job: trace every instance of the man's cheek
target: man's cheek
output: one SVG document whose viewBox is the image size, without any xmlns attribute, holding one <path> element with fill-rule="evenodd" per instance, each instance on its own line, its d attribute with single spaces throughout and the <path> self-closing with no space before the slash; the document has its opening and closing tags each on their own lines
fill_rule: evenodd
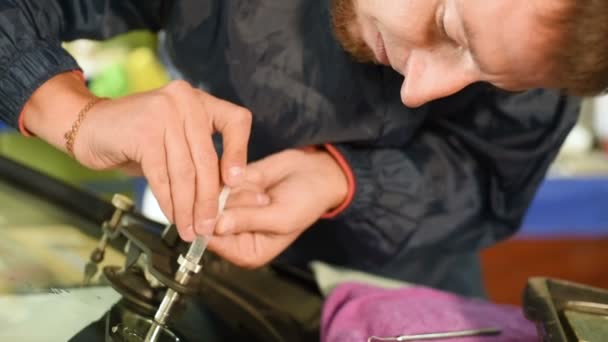
<svg viewBox="0 0 608 342">
<path fill-rule="evenodd" d="M 374 55 L 372 51 L 365 43 L 361 36 L 359 25 L 357 22 L 357 15 L 354 7 L 353 0 L 332 0 L 332 23 L 335 35 L 337 39 L 345 50 L 350 54 L 355 57 L 356 60 L 363 63 L 372 62 L 374 61 Z"/>
</svg>

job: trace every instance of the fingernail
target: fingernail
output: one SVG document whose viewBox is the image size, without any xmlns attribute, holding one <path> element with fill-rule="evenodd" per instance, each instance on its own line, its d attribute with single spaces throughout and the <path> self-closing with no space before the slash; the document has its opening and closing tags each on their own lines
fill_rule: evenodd
<svg viewBox="0 0 608 342">
<path fill-rule="evenodd" d="M 266 205 L 270 203 L 270 197 L 265 194 L 257 194 L 257 202 L 262 205 Z"/>
<path fill-rule="evenodd" d="M 218 234 L 227 234 L 231 232 L 234 228 L 235 224 L 234 220 L 231 216 L 227 215 L 224 215 L 220 221 L 220 222 L 217 229 L 218 230 Z"/>
<path fill-rule="evenodd" d="M 191 224 L 184 229 L 184 230 L 180 232 L 181 239 L 187 242 L 192 242 L 190 241 L 194 240 L 195 235 L 194 228 Z"/>
<path fill-rule="evenodd" d="M 240 167 L 231 167 L 229 170 L 229 176 L 232 182 L 238 182 L 242 180 L 244 173 L 244 169 Z"/>
<path fill-rule="evenodd" d="M 207 219 L 197 224 L 196 229 L 196 233 L 200 235 L 209 235 L 213 233 L 216 224 L 216 220 L 214 219 Z"/>
</svg>

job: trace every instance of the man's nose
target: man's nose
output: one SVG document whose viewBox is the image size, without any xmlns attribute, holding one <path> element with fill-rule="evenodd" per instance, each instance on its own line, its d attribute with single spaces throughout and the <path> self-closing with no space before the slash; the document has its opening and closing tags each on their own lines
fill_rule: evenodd
<svg viewBox="0 0 608 342">
<path fill-rule="evenodd" d="M 424 58 L 424 56 L 412 54 L 408 62 L 401 90 L 401 98 L 403 103 L 409 107 L 418 107 L 428 102 L 454 94 L 461 90 L 472 83 L 478 81 L 477 75 L 473 72 L 464 67 L 459 63 L 443 59 L 440 57 Z"/>
</svg>

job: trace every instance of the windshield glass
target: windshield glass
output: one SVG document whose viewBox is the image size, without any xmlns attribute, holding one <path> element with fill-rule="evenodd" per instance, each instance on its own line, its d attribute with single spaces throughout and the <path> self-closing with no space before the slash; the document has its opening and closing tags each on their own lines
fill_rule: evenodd
<svg viewBox="0 0 608 342">
<path fill-rule="evenodd" d="M 159 271 L 171 277 L 179 255 L 188 246 L 169 237 L 178 235 L 170 229 L 160 237 L 164 226 L 133 213 L 126 214 L 119 226 L 120 235 L 110 239 L 103 260 L 96 268 L 95 276 L 86 282 L 85 271 L 91 269 L 89 259 L 101 240 L 101 220 L 111 220 L 113 207 L 97 198 L 0 157 L 0 341 L 42 341 L 99 342 L 143 341 L 166 289 L 166 284 L 159 282 Z M 170 314 L 166 329 L 162 328 L 158 342 L 223 340 L 274 341 L 299 341 L 318 336 L 321 297 L 309 282 L 284 270 L 280 273 L 267 269 L 251 271 L 237 268 L 208 253 L 203 264 L 203 270 L 180 296 L 174 310 Z"/>
<path fill-rule="evenodd" d="M 67 341 L 78 331 L 99 318 L 121 297 L 110 286 L 100 286 L 99 272 L 87 287 L 83 285 L 83 270 L 91 252 L 97 244 L 98 239 L 93 234 L 101 231 L 98 227 L 64 210 L 0 180 L 0 264 L 0 341 Z M 125 257 L 117 250 L 109 246 L 105 254 L 105 258 L 101 266 L 108 264 L 120 265 Z"/>
</svg>

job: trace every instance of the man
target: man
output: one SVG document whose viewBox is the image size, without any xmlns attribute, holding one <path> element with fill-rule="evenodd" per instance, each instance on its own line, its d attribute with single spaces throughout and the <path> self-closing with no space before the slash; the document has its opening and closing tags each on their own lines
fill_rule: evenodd
<svg viewBox="0 0 608 342">
<path fill-rule="evenodd" d="M 503 40 L 525 20 L 527 29 L 541 29 L 532 18 L 543 17 L 548 1 L 534 1 L 535 7 L 510 1 L 478 2 L 472 10 L 465 1 L 366 1 L 333 3 L 336 32 L 347 48 L 365 60 L 375 59 L 406 74 L 401 98 L 413 109 L 402 105 L 398 91 L 403 78 L 388 67 L 353 62 L 335 40 L 331 29 L 330 4 L 326 1 L 232 1 L 210 0 L 142 1 L 60 0 L 43 2 L 22 0 L 6 2 L 0 8 L 0 58 L 4 60 L 0 81 L 0 114 L 6 121 L 73 154 L 82 164 L 96 169 L 120 167 L 145 174 L 166 216 L 176 223 L 183 239 L 213 232 L 220 180 L 236 189 L 226 212 L 218 224 L 211 248 L 239 265 L 256 266 L 266 263 L 294 243 L 280 258 L 302 265 L 314 258 L 467 294 L 478 294 L 481 290 L 476 250 L 513 233 L 555 153 L 576 119 L 578 102 L 555 91 L 536 90 L 519 94 L 510 94 L 487 84 L 473 84 L 456 95 L 421 106 L 425 102 L 447 96 L 477 81 L 495 82 L 499 86 L 527 87 L 564 85 L 548 77 L 533 75 L 524 65 L 540 73 L 539 61 L 554 55 L 525 39 Z M 79 67 L 60 46 L 60 41 L 82 37 L 105 38 L 137 27 L 166 31 L 165 49 L 174 66 L 190 84 L 207 88 L 215 97 L 179 81 L 156 91 L 109 101 L 94 100 L 75 72 Z M 501 22 L 478 50 L 485 52 L 484 59 L 466 46 L 488 29 L 487 25 Z M 210 139 L 214 131 L 222 133 L 224 145 L 220 168 Z M 251 110 L 253 114 L 249 159 L 259 160 L 244 171 Z M 474 36 L 464 35 L 464 14 Z M 510 59 L 496 59 L 498 55 L 517 51 Z M 523 70 L 507 71 L 513 61 Z M 509 18 L 504 9 L 514 9 Z"/>
<path fill-rule="evenodd" d="M 608 4 L 591 1 L 548 0 L 522 1 L 468 1 L 456 0 L 412 1 L 384 1 L 381 6 L 374 0 L 335 0 L 333 4 L 335 24 L 338 36 L 346 49 L 363 62 L 375 62 L 389 66 L 405 77 L 401 89 L 401 97 L 405 105 L 415 106 L 453 94 L 474 82 L 485 81 L 501 88 L 516 91 L 540 87 L 563 89 L 579 95 L 591 95 L 608 89 L 608 45 L 604 39 L 607 28 L 605 17 Z"/>
</svg>

